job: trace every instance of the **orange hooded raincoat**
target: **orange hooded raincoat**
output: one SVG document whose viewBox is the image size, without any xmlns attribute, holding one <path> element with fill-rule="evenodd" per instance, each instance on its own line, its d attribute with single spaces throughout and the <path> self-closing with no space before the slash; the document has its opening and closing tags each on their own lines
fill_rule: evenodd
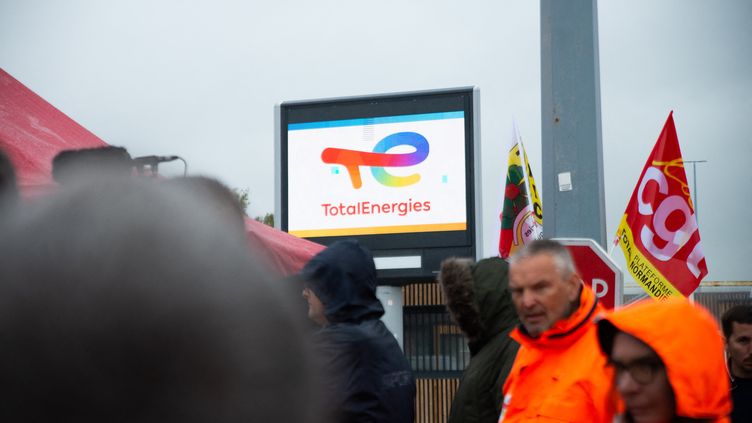
<svg viewBox="0 0 752 423">
<path fill-rule="evenodd" d="M 672 298 L 662 301 L 649 299 L 606 314 L 598 326 L 599 337 L 603 347 L 605 342 L 613 342 L 613 333 L 602 321 L 610 322 L 614 327 L 639 339 L 650 346 L 662 360 L 675 397 L 675 412 L 677 416 L 701 419 L 710 419 L 714 422 L 729 422 L 727 417 L 731 410 L 730 388 L 724 360 L 724 347 L 721 333 L 715 320 L 707 311 L 683 298 Z M 610 350 L 610 345 L 604 350 Z"/>
<path fill-rule="evenodd" d="M 603 310 L 591 289 L 583 284 L 579 307 L 573 314 L 555 324 L 537 338 L 530 338 L 519 326 L 509 335 L 522 345 L 504 386 L 504 402 L 499 422 L 507 423 L 524 421 L 593 422 L 612 422 L 614 413 L 609 396 L 611 391 L 612 371 L 606 367 L 606 357 L 602 354 L 598 345 L 594 320 Z"/>
</svg>

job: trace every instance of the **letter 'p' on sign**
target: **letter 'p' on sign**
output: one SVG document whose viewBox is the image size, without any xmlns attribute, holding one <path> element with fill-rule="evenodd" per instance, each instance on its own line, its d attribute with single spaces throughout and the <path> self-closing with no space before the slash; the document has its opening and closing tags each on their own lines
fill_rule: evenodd
<svg viewBox="0 0 752 423">
<path fill-rule="evenodd" d="M 572 257 L 579 274 L 585 283 L 591 287 L 602 304 L 610 310 L 622 303 L 622 273 L 618 266 L 594 240 L 582 238 L 559 238 L 555 240 L 566 246 Z"/>
</svg>

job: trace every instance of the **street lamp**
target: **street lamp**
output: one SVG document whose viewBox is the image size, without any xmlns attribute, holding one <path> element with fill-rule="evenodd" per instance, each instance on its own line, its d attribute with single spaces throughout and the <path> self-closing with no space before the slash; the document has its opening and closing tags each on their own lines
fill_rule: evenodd
<svg viewBox="0 0 752 423">
<path fill-rule="evenodd" d="M 684 160 L 684 163 L 688 163 L 692 164 L 693 170 L 693 202 L 695 214 L 695 220 L 699 223 L 699 203 L 697 195 L 697 188 L 696 165 L 699 163 L 706 163 L 708 160 Z"/>
</svg>

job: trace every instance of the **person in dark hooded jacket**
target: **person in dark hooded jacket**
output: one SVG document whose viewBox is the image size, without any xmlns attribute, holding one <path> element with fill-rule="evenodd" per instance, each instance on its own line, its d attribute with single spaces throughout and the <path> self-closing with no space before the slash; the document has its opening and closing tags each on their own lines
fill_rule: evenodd
<svg viewBox="0 0 752 423">
<path fill-rule="evenodd" d="M 309 318 L 322 326 L 313 337 L 318 347 L 327 383 L 325 387 L 334 419 L 339 422 L 357 422 L 410 423 L 414 421 L 416 388 L 415 381 L 408 362 L 394 337 L 380 319 L 384 310 L 376 295 L 377 277 L 372 255 L 354 240 L 336 242 L 312 258 L 304 267 L 301 273 L 305 286 L 303 293 L 309 304 Z"/>
<path fill-rule="evenodd" d="M 468 259 L 451 258 L 443 261 L 438 279 L 443 290 L 448 307 L 454 320 L 466 336 L 471 356 L 470 361 L 464 372 L 452 404 L 448 423 L 497 423 L 500 414 L 502 398 L 502 388 L 513 363 L 519 346 L 517 342 L 509 337 L 509 333 L 519 323 L 508 288 L 508 265 L 506 261 L 496 257 L 481 260 L 475 263 Z"/>
</svg>

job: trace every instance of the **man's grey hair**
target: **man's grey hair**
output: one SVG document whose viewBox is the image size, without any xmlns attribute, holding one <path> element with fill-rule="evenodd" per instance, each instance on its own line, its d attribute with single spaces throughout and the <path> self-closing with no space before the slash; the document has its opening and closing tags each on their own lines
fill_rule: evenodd
<svg viewBox="0 0 752 423">
<path fill-rule="evenodd" d="M 556 266 L 560 273 L 563 279 L 567 279 L 576 272 L 573 260 L 567 248 L 557 241 L 546 239 L 541 240 L 536 240 L 518 250 L 510 257 L 509 261 L 510 265 L 513 265 L 521 260 L 540 255 L 549 255 L 554 259 Z"/>
</svg>

